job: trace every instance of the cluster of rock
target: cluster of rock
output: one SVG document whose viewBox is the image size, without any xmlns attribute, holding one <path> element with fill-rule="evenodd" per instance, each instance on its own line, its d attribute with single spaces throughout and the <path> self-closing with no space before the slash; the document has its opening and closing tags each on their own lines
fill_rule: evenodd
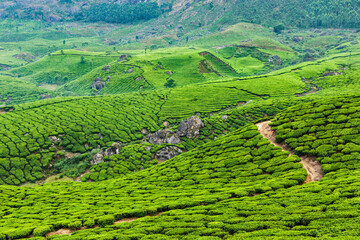
<svg viewBox="0 0 360 240">
<path fill-rule="evenodd" d="M 52 96 L 48 94 L 41 94 L 40 96 L 41 100 L 48 99 L 52 98 Z"/>
<path fill-rule="evenodd" d="M 96 77 L 92 85 L 91 86 L 92 89 L 95 89 L 99 91 L 104 88 L 105 88 L 106 83 L 105 82 L 101 77 L 97 77 L 97 79 Z M 108 79 L 109 81 L 109 78 Z"/>
<path fill-rule="evenodd" d="M 101 69 L 104 71 L 110 71 L 111 65 L 107 65 Z"/>
<path fill-rule="evenodd" d="M 275 65 L 282 65 L 282 61 L 280 57 L 277 55 L 273 55 L 275 56 L 270 57 L 268 60 L 270 64 Z"/>
<path fill-rule="evenodd" d="M 90 162 L 91 165 L 94 165 L 104 161 L 105 160 L 103 160 L 105 156 L 108 157 L 110 157 L 116 154 L 120 154 L 122 147 L 120 142 L 114 142 L 111 147 L 107 149 L 99 151 L 99 152 L 94 155 L 92 160 Z"/>
<path fill-rule="evenodd" d="M 163 148 L 157 152 L 155 158 L 158 160 L 165 161 L 171 159 L 180 154 L 183 152 L 181 149 L 175 146 L 165 146 L 167 147 Z"/>
<path fill-rule="evenodd" d="M 200 118 L 196 116 L 193 116 L 181 122 L 176 132 L 171 131 L 168 129 L 160 130 L 154 133 L 148 135 L 148 142 L 152 144 L 158 145 L 165 144 L 176 144 L 181 143 L 181 137 L 185 136 L 188 138 L 194 138 L 200 136 L 200 129 L 204 127 L 204 124 Z M 182 150 L 175 146 L 166 146 L 157 152 L 155 157 L 159 160 L 168 160 L 182 153 Z M 165 127 L 169 126 L 168 122 L 164 122 Z"/>
<path fill-rule="evenodd" d="M 164 122 L 166 129 L 157 131 L 157 132 L 147 135 L 147 142 L 155 145 L 170 144 L 177 144 L 181 143 L 181 137 L 185 136 L 189 138 L 194 138 L 199 136 L 200 130 L 205 125 L 198 116 L 193 116 L 181 122 L 176 132 L 174 132 L 166 128 L 169 126 L 168 122 Z M 104 161 L 104 157 L 109 157 L 115 154 L 120 154 L 122 147 L 120 142 L 114 142 L 110 148 L 102 150 L 95 154 L 90 162 L 93 165 L 97 164 Z M 178 155 L 183 152 L 181 149 L 175 146 L 166 146 L 155 153 L 155 159 L 162 161 L 168 160 Z M 146 129 L 142 129 L 142 134 L 146 134 L 148 133 Z M 148 146 L 145 150 L 150 151 L 152 147 Z M 53 141 L 59 140 L 54 138 Z"/>
</svg>

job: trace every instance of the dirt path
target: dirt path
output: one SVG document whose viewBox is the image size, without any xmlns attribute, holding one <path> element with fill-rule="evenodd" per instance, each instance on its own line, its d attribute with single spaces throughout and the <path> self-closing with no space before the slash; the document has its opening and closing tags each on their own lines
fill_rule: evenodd
<svg viewBox="0 0 360 240">
<path fill-rule="evenodd" d="M 324 175 L 321 165 L 314 156 L 310 156 L 306 155 L 307 156 L 299 156 L 300 160 L 301 159 L 300 163 L 303 164 L 303 168 L 307 171 L 308 175 L 304 183 L 306 183 L 320 180 Z M 275 133 L 269 125 L 270 121 L 265 121 L 267 122 L 263 122 L 256 124 L 260 133 L 266 138 L 274 145 L 282 148 L 284 152 L 285 151 L 289 151 L 291 157 L 291 155 L 295 155 L 293 150 L 287 145 L 284 143 L 280 144 L 276 142 L 276 135 Z"/>
</svg>

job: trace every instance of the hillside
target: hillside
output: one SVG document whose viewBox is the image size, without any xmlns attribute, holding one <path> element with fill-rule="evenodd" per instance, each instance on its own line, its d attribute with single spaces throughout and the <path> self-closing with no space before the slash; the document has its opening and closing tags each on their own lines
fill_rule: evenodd
<svg viewBox="0 0 360 240">
<path fill-rule="evenodd" d="M 290 125 L 295 126 L 304 133 L 311 132 L 311 127 L 299 128 L 303 124 L 289 121 L 307 119 L 302 123 L 325 129 L 324 134 L 331 134 L 332 129 L 341 129 L 342 134 L 334 139 L 317 140 L 304 135 L 298 140 L 305 139 L 307 143 L 319 145 L 315 155 L 322 164 L 325 174 L 321 181 L 302 184 L 305 180 L 306 172 L 302 167 L 297 156 L 288 157 L 288 153 L 274 146 L 259 134 L 255 125 L 250 125 L 157 166 L 123 178 L 99 183 L 56 183 L 35 187 L 1 187 L 4 205 L 7 210 L 7 218 L 2 220 L 6 227 L 2 230 L 3 236 L 15 239 L 31 235 L 40 236 L 61 229 L 70 229 L 75 232 L 71 235 L 53 235 L 47 239 L 122 239 L 156 239 L 161 236 L 165 239 L 176 238 L 186 238 L 189 233 L 192 238 L 201 239 L 207 236 L 217 239 L 232 236 L 236 239 L 253 236 L 278 238 L 288 236 L 298 239 L 310 239 L 314 237 L 324 237 L 331 233 L 333 238 L 341 238 L 344 234 L 355 237 L 358 233 L 354 227 L 357 212 L 354 208 L 357 200 L 356 188 L 358 171 L 350 157 L 347 145 L 355 147 L 351 129 L 343 126 L 358 126 L 351 123 L 355 108 L 359 103 L 359 97 L 354 96 L 339 98 L 329 98 L 325 101 L 317 100 L 283 111 L 274 121 L 273 125 L 278 137 L 282 136 L 281 130 Z M 334 119 L 344 119 L 326 133 L 326 122 L 318 118 L 324 108 Z M 333 147 L 333 152 L 321 153 L 327 146 L 327 140 L 337 142 Z M 328 228 L 323 228 L 327 224 L 346 230 L 334 233 Z M 286 132 L 289 139 L 299 131 L 295 129 Z M 13 217 L 21 217 L 23 222 L 16 221 L 16 225 L 11 225 Z M 339 162 L 334 159 L 339 159 L 345 167 L 339 168 Z M 280 116 L 287 116 L 293 116 L 285 120 Z M 130 217 L 136 217 L 140 219 L 125 220 Z M 90 229 L 78 231 L 83 226 Z M 294 149 L 297 154 L 306 154 Z M 72 210 L 76 203 L 77 212 Z M 36 212 L 36 221 L 32 216 Z M 148 214 L 154 217 L 143 217 Z M 124 221 L 113 223 L 124 218 Z M 62 216 L 67 215 L 66 221 Z M 348 120 L 341 116 L 348 116 Z M 82 214 L 76 215 L 79 210 Z"/>
<path fill-rule="evenodd" d="M 18 0 L 0 2 L 0 133 L 0 240 L 30 239 L 41 240 L 222 240 L 259 239 L 263 240 L 360 239 L 359 229 L 360 117 L 360 62 L 359 1 L 315 0 L 307 1 L 259 0 L 173 1 Z"/>
</svg>

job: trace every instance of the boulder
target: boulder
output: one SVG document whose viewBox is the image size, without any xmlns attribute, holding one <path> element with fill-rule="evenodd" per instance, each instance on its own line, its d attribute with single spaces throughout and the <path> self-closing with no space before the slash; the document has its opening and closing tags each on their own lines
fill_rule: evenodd
<svg viewBox="0 0 360 240">
<path fill-rule="evenodd" d="M 326 72 L 322 74 L 324 77 L 327 76 L 335 76 L 345 74 L 342 72 L 329 71 L 331 72 Z"/>
<path fill-rule="evenodd" d="M 172 75 L 174 73 L 172 71 L 169 71 L 165 72 L 165 74 Z"/>
<path fill-rule="evenodd" d="M 354 45 L 359 44 L 359 41 L 355 40 L 356 41 L 352 41 L 351 44 Z"/>
<path fill-rule="evenodd" d="M 104 80 L 100 77 L 97 77 L 94 81 L 91 87 L 93 89 L 99 90 L 99 91 L 104 88 L 105 88 L 105 84 L 106 85 Z"/>
<path fill-rule="evenodd" d="M 282 65 L 282 61 L 280 57 L 277 55 L 273 55 L 275 56 L 270 57 L 268 60 L 270 64 L 277 65 Z"/>
<path fill-rule="evenodd" d="M 185 136 L 189 138 L 191 138 L 198 137 L 200 133 L 200 129 L 204 127 L 204 124 L 201 119 L 197 116 L 193 116 L 181 122 L 179 126 L 177 131 L 177 135 L 181 137 L 181 136 Z"/>
<path fill-rule="evenodd" d="M 101 151 L 95 154 L 90 162 L 91 165 L 95 165 L 101 163 L 99 162 L 104 162 L 103 157 L 104 159 L 105 154 L 104 156 L 104 151 Z"/>
<path fill-rule="evenodd" d="M 335 48 L 338 50 L 344 49 L 348 46 L 345 45 L 341 45 L 341 46 Z"/>
<path fill-rule="evenodd" d="M 300 36 L 293 36 L 292 40 L 295 42 L 300 42 L 304 40 L 304 37 Z"/>
<path fill-rule="evenodd" d="M 103 70 L 105 71 L 110 70 L 111 66 L 112 65 L 105 65 L 107 66 L 103 67 L 102 71 Z"/>
<path fill-rule="evenodd" d="M 181 140 L 177 134 L 169 130 L 165 129 L 166 130 L 160 130 L 152 134 L 148 135 L 149 140 L 148 141 L 149 143 L 159 145 L 166 143 L 171 144 L 177 144 L 181 142 Z"/>
<path fill-rule="evenodd" d="M 62 142 L 62 139 L 58 137 L 54 136 L 50 136 L 48 137 L 51 142 L 54 143 L 58 142 Z"/>
<path fill-rule="evenodd" d="M 93 165 L 97 164 L 101 162 L 104 162 L 104 158 L 105 156 L 110 157 L 116 154 L 120 154 L 122 147 L 120 142 L 116 142 L 112 144 L 110 148 L 103 150 L 102 150 L 95 154 L 90 162 L 91 165 Z"/>
<path fill-rule="evenodd" d="M 228 115 L 223 115 L 221 118 L 225 123 L 226 121 L 229 117 Z"/>
<path fill-rule="evenodd" d="M 168 146 L 164 148 L 163 148 L 157 152 L 155 158 L 158 160 L 165 161 L 175 157 L 176 156 L 183 152 L 181 149 L 175 146 Z"/>
<path fill-rule="evenodd" d="M 111 147 L 105 150 L 104 155 L 109 157 L 114 155 L 116 154 L 120 154 L 121 148 L 122 150 L 121 144 L 120 142 L 116 142 L 112 144 Z"/>
<path fill-rule="evenodd" d="M 47 94 L 42 94 L 41 95 L 40 94 L 41 100 L 48 99 L 52 98 L 52 96 Z"/>
</svg>

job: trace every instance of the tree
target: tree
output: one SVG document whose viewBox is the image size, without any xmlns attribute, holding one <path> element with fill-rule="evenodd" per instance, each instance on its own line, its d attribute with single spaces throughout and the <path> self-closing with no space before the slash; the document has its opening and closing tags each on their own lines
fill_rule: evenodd
<svg viewBox="0 0 360 240">
<path fill-rule="evenodd" d="M 84 56 L 81 56 L 81 60 L 80 63 L 84 64 L 85 63 L 85 59 Z"/>
<path fill-rule="evenodd" d="M 166 83 L 163 85 L 167 88 L 172 88 L 176 86 L 175 81 L 172 79 L 168 79 Z"/>
<path fill-rule="evenodd" d="M 274 27 L 274 32 L 277 34 L 281 34 L 281 32 L 286 28 L 281 24 Z"/>
<path fill-rule="evenodd" d="M 66 43 L 66 40 L 63 40 L 63 45 L 67 44 Z"/>
</svg>

